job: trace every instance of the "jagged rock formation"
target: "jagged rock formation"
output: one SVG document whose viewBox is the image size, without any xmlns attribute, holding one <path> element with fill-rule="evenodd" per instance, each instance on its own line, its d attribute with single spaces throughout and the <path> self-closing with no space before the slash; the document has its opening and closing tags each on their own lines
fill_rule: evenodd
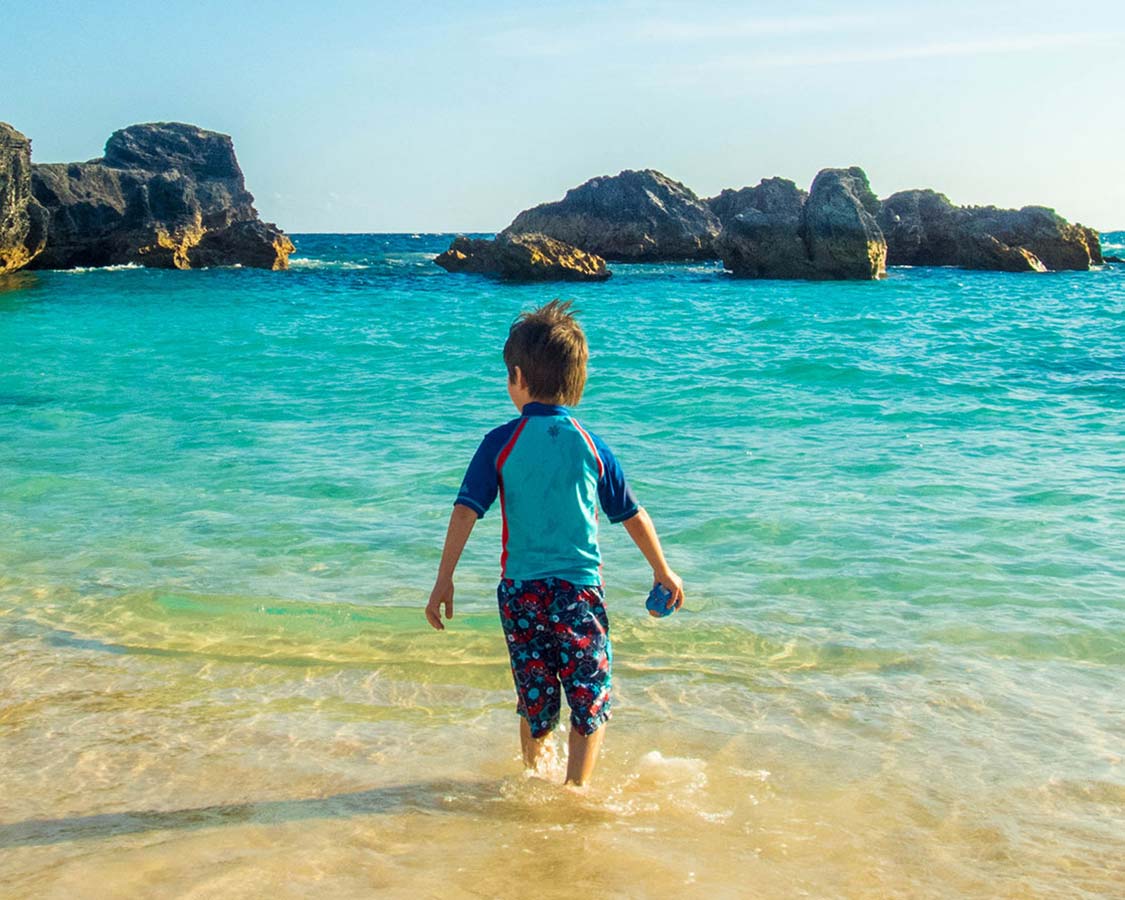
<svg viewBox="0 0 1125 900">
<path fill-rule="evenodd" d="M 33 199 L 31 188 L 30 142 L 25 136 L 6 123 L 0 122 L 0 274 L 17 270 L 29 264 L 42 250 L 46 241 L 47 212 Z"/>
<path fill-rule="evenodd" d="M 617 175 L 594 178 L 568 191 L 561 201 L 546 203 L 520 213 L 502 234 L 540 233 L 610 260 L 639 262 L 714 258 L 713 242 L 721 227 L 718 218 L 690 189 L 654 170 L 626 170 Z"/>
<path fill-rule="evenodd" d="M 1096 230 L 1068 222 L 1046 207 L 1028 206 L 1016 211 L 993 207 L 955 207 L 946 196 L 931 190 L 912 190 L 896 193 L 883 202 L 878 219 L 887 239 L 889 265 L 944 266 L 1009 271 L 1083 270 L 1101 262 L 1100 242 Z"/>
<path fill-rule="evenodd" d="M 501 233 L 495 240 L 473 239 L 462 236 L 455 238 L 449 249 L 435 258 L 435 263 L 450 272 L 481 274 L 517 281 L 602 281 L 610 277 L 603 258 L 541 234 L 510 234 Z"/>
<path fill-rule="evenodd" d="M 791 279 L 876 279 L 885 276 L 886 242 L 874 217 L 879 205 L 861 168 L 844 169 L 826 169 L 819 172 L 808 195 L 788 179 L 767 179 L 754 188 L 725 192 L 708 202 L 725 223 L 716 245 L 725 267 L 738 277 Z"/>
<path fill-rule="evenodd" d="M 32 176 L 34 195 L 50 214 L 46 250 L 35 260 L 33 268 L 68 268 L 132 263 L 163 268 L 242 265 L 271 269 L 285 269 L 294 246 L 280 229 L 259 219 L 238 164 L 230 136 L 179 123 L 138 124 L 114 133 L 106 144 L 104 158 L 82 163 L 33 165 Z"/>
</svg>

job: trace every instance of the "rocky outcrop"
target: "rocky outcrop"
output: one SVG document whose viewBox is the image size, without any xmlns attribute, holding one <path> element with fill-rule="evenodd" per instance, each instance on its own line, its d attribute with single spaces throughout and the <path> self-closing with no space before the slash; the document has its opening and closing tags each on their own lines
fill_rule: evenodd
<svg viewBox="0 0 1125 900">
<path fill-rule="evenodd" d="M 967 229 L 970 234 L 988 234 L 1011 247 L 1020 247 L 1035 255 L 1049 270 L 1088 270 L 1091 261 L 1085 227 L 1078 225 L 1072 225 L 1052 210 L 1044 207 L 1028 206 L 1018 210 L 999 209 L 992 207 L 973 208 L 967 211 Z"/>
<path fill-rule="evenodd" d="M 34 195 L 50 214 L 46 249 L 34 262 L 33 268 L 67 268 L 135 263 L 156 268 L 187 268 L 240 265 L 271 269 L 286 269 L 293 244 L 277 226 L 259 221 L 229 136 L 178 122 L 134 125 L 111 135 L 102 158 L 83 163 L 33 165 L 32 174 Z"/>
<path fill-rule="evenodd" d="M 453 241 L 449 249 L 435 258 L 435 263 L 450 272 L 480 274 L 516 281 L 602 281 L 610 277 L 603 258 L 542 234 L 510 234 L 501 233 L 495 240 L 475 239 L 459 236 Z"/>
<path fill-rule="evenodd" d="M 887 265 L 895 266 L 956 266 L 961 264 L 962 222 L 958 212 L 945 195 L 929 190 L 911 190 L 897 193 L 886 199 L 880 210 L 878 221 L 887 241 L 888 249 Z"/>
<path fill-rule="evenodd" d="M 47 212 L 33 199 L 31 186 L 30 140 L 6 123 L 0 122 L 0 274 L 17 270 L 29 264 L 42 250 L 46 241 Z"/>
<path fill-rule="evenodd" d="M 894 194 L 882 203 L 878 218 L 888 242 L 888 265 L 943 266 L 1010 271 L 1084 270 L 1101 259 L 1100 242 L 1096 230 L 1068 222 L 1049 208 L 1030 206 L 1015 210 L 986 207 L 955 207 L 945 195 L 929 190 L 911 190 Z"/>
<path fill-rule="evenodd" d="M 813 266 L 822 279 L 866 280 L 884 277 L 887 251 L 886 241 L 875 219 L 879 209 L 879 201 L 870 188 L 866 174 L 858 166 L 845 169 L 826 169 L 819 172 L 812 184 L 804 212 L 804 230 Z"/>
<path fill-rule="evenodd" d="M 819 172 L 807 196 L 793 182 L 778 178 L 762 181 L 757 187 L 724 192 L 709 202 L 725 222 L 716 246 L 725 267 L 738 277 L 823 280 L 834 279 L 877 279 L 885 275 L 886 243 L 874 217 L 879 205 L 862 170 L 856 167 L 845 169 L 826 169 Z"/>
<path fill-rule="evenodd" d="M 712 208 L 723 222 L 724 227 L 716 245 L 725 267 L 741 277 L 791 279 L 812 279 L 816 277 L 804 235 L 804 209 L 809 195 L 785 178 L 764 179 L 758 186 L 726 191 L 710 201 Z"/>
<path fill-rule="evenodd" d="M 610 260 L 639 262 L 714 258 L 713 242 L 721 227 L 717 216 L 690 189 L 654 170 L 626 170 L 617 175 L 596 178 L 568 191 L 561 201 L 543 204 L 520 213 L 502 234 L 539 233 Z"/>
</svg>

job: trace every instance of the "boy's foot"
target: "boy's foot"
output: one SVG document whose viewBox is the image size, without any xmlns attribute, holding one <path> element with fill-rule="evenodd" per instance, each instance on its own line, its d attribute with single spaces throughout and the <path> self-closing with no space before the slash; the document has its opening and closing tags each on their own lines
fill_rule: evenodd
<svg viewBox="0 0 1125 900">
<path fill-rule="evenodd" d="M 527 719 L 520 715 L 520 736 L 522 757 L 526 768 L 534 770 L 538 769 L 546 748 L 546 740 L 549 734 L 536 739 L 532 736 Z"/>
</svg>

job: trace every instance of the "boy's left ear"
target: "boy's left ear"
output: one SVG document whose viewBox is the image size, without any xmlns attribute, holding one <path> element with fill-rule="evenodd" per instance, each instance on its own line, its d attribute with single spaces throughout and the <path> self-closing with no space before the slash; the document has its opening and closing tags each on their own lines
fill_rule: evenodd
<svg viewBox="0 0 1125 900">
<path fill-rule="evenodd" d="M 520 367 L 514 365 L 513 370 L 514 377 L 511 379 L 511 383 L 521 388 L 526 388 L 527 384 L 526 379 Z"/>
</svg>

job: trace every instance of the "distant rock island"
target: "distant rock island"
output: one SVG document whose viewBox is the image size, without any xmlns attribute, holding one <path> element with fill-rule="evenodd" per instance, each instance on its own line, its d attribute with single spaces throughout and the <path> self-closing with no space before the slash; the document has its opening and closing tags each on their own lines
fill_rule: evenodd
<svg viewBox="0 0 1125 900">
<path fill-rule="evenodd" d="M 15 172 L 22 187 L 12 192 L 0 174 L 3 223 L 11 219 L 19 227 L 0 226 L 0 247 L 16 246 L 17 230 L 26 229 L 33 243 L 41 234 L 35 229 L 45 225 L 45 241 L 20 264 L 32 269 L 63 269 L 127 264 L 180 269 L 236 265 L 268 269 L 285 269 L 294 246 L 278 226 L 260 221 L 248 191 L 229 136 L 182 123 L 150 123 L 131 126 L 110 135 L 103 157 L 86 162 L 27 165 L 27 157 L 4 149 L 0 156 L 22 160 L 23 166 L 0 163 L 0 172 Z M 0 136 L 19 133 L 0 124 Z M 14 213 L 9 213 L 8 194 L 13 193 Z M 0 248 L 0 261 L 5 253 L 15 259 L 14 252 Z M 26 218 L 33 223 L 28 229 L 19 224 Z"/>
<path fill-rule="evenodd" d="M 626 170 L 617 175 L 594 178 L 568 191 L 561 201 L 542 204 L 520 213 L 496 240 L 510 241 L 529 233 L 562 242 L 552 250 L 571 257 L 579 250 L 611 261 L 656 262 L 720 259 L 735 277 L 822 280 L 869 280 L 884 277 L 887 265 L 947 266 L 1004 271 L 1084 270 L 1103 263 L 1097 231 L 1068 222 L 1052 210 L 1034 205 L 1011 211 L 992 207 L 956 207 L 943 195 L 930 190 L 904 191 L 881 201 L 872 193 L 866 173 L 858 167 L 819 171 L 808 193 L 782 177 L 765 179 L 756 186 L 724 190 L 716 197 L 701 199 L 687 187 L 654 170 Z M 452 271 L 487 271 L 446 265 L 449 253 L 439 256 L 439 263 Z M 485 241 L 477 241 L 475 253 L 488 255 Z"/>
<path fill-rule="evenodd" d="M 541 233 L 610 260 L 651 262 L 714 258 L 713 242 L 721 230 L 718 218 L 690 189 L 654 170 L 635 171 L 627 170 L 616 176 L 595 178 L 567 192 L 561 201 L 543 204 L 519 213 L 502 234 Z"/>
<path fill-rule="evenodd" d="M 435 259 L 435 263 L 449 271 L 491 275 L 507 280 L 528 281 L 600 281 L 611 277 L 603 258 L 541 234 L 499 234 L 495 240 L 473 239 L 461 236 L 455 238 L 450 248 Z"/>
</svg>

